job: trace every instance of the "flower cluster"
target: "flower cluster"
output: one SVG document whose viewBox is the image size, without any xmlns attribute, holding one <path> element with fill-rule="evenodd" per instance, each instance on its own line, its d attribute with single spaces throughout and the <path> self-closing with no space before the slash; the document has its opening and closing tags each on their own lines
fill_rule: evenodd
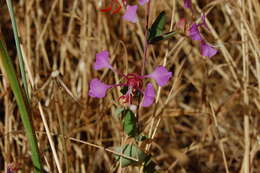
<svg viewBox="0 0 260 173">
<path fill-rule="evenodd" d="M 194 23 L 191 26 L 188 30 L 189 37 L 193 40 L 200 41 L 200 51 L 202 56 L 205 56 L 210 58 L 214 56 L 217 52 L 217 50 L 208 44 L 206 42 L 203 38 L 200 33 L 199 28 L 203 26 L 207 28 L 208 30 L 208 28 L 205 21 L 205 15 L 202 15 L 201 21 L 202 22 L 198 24 Z M 184 8 L 188 8 L 191 9 L 192 7 L 192 5 L 191 0 L 184 0 Z"/>
<path fill-rule="evenodd" d="M 127 0 L 122 0 L 122 3 L 126 6 L 126 10 L 123 16 L 123 20 L 124 19 L 131 22 L 136 23 L 137 21 L 137 10 L 138 6 L 136 5 L 128 5 L 126 1 Z M 113 8 L 113 6 L 117 5 L 117 8 L 112 11 L 112 14 L 118 13 L 121 9 L 122 7 L 119 1 L 117 0 L 111 0 L 110 6 L 106 8 L 100 10 L 103 12 L 107 12 L 112 10 Z M 142 6 L 148 2 L 150 0 L 138 0 L 139 4 Z"/>
<path fill-rule="evenodd" d="M 99 79 L 95 78 L 90 81 L 90 85 L 89 96 L 96 98 L 101 98 L 105 97 L 107 90 L 114 87 L 121 87 L 123 95 L 118 98 L 119 101 L 122 101 L 122 103 L 131 105 L 134 97 L 139 97 L 137 96 L 143 95 L 141 106 L 146 107 L 150 106 L 153 102 L 155 97 L 155 91 L 153 85 L 150 83 L 148 83 L 144 91 L 143 86 L 143 82 L 145 78 L 149 78 L 154 79 L 159 86 L 165 86 L 168 82 L 169 80 L 172 76 L 172 72 L 167 71 L 166 67 L 161 66 L 157 66 L 154 71 L 150 74 L 146 75 L 139 75 L 134 73 L 124 74 L 119 72 L 115 69 L 112 66 L 109 62 L 109 52 L 107 51 L 103 51 L 101 52 L 96 54 L 96 60 L 93 66 L 95 70 L 99 70 L 104 68 L 108 68 L 119 75 L 122 76 L 124 83 L 108 85 L 100 81 Z"/>
<path fill-rule="evenodd" d="M 201 21 L 202 19 L 202 22 L 198 24 L 195 23 L 191 25 L 191 26 L 188 31 L 189 31 L 189 35 L 192 40 L 195 40 L 200 41 L 200 49 L 201 55 L 211 58 L 212 57 L 217 53 L 217 50 L 208 44 L 206 42 L 201 35 L 199 29 L 199 27 L 203 26 L 207 28 L 208 28 L 205 21 L 205 17 L 203 14 Z"/>
</svg>

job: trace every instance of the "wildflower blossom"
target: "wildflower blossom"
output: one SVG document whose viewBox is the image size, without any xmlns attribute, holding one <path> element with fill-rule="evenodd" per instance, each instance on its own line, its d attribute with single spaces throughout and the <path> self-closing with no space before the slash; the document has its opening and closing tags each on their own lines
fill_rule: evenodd
<svg viewBox="0 0 260 173">
<path fill-rule="evenodd" d="M 208 45 L 201 35 L 200 30 L 199 32 L 199 27 L 203 26 L 207 28 L 208 30 L 208 27 L 205 20 L 205 15 L 202 15 L 201 19 L 201 23 L 197 24 L 196 23 L 192 24 L 190 28 L 188 29 L 188 33 L 189 37 L 193 40 L 200 41 L 200 49 L 201 55 L 206 56 L 210 58 L 216 54 L 217 52 L 217 50 L 212 47 L 213 46 Z"/>
<path fill-rule="evenodd" d="M 199 28 L 199 27 L 203 26 L 207 27 L 205 20 L 205 16 L 203 15 L 201 18 L 201 23 L 197 24 L 196 23 L 192 24 L 190 28 L 189 29 L 189 36 L 190 36 L 192 40 L 196 40 L 200 41 L 203 40 L 200 33 Z"/>
<path fill-rule="evenodd" d="M 199 31 L 198 26 L 197 24 L 192 24 L 192 25 L 189 29 L 189 36 L 190 36 L 192 40 L 196 40 L 201 41 L 202 39 L 202 38 Z"/>
<path fill-rule="evenodd" d="M 95 70 L 99 70 L 103 68 L 108 68 L 112 69 L 112 67 L 109 62 L 109 55 L 108 51 L 103 51 L 99 53 L 96 55 L 96 61 L 93 66 L 94 66 L 94 68 Z"/>
<path fill-rule="evenodd" d="M 128 5 L 127 6 L 126 11 L 123 17 L 123 19 L 124 19 L 131 22 L 136 23 L 137 21 L 137 13 L 136 15 L 137 9 L 137 5 L 132 5 L 134 6 Z"/>
<path fill-rule="evenodd" d="M 142 76 L 134 73 L 124 74 L 120 73 L 109 64 L 109 58 L 108 60 L 109 55 L 107 51 L 103 51 L 101 52 L 96 54 L 96 60 L 94 64 L 94 70 L 98 70 L 102 68 L 109 68 L 115 72 L 122 76 L 124 82 L 119 84 L 108 85 L 103 83 L 99 79 L 95 78 L 90 81 L 90 85 L 89 96 L 90 96 L 94 98 L 101 98 L 105 97 L 107 90 L 111 88 L 116 87 L 118 86 L 122 88 L 122 94 L 124 94 L 117 99 L 120 101 L 124 104 L 132 104 L 132 102 L 135 97 L 140 97 L 138 96 L 143 95 L 142 105 L 143 107 L 147 107 L 151 105 L 153 103 L 155 95 L 155 91 L 151 83 L 149 83 L 146 87 L 145 92 L 143 89 L 143 82 L 145 78 L 149 78 L 154 79 L 159 86 L 165 86 L 168 82 L 172 76 L 172 72 L 167 71 L 166 67 L 160 66 L 156 67 L 154 71 L 150 74 Z"/>
<path fill-rule="evenodd" d="M 95 78 L 96 79 L 92 79 L 90 85 L 89 95 L 92 97 L 96 98 L 100 98 L 105 97 L 107 89 L 111 88 L 113 86 L 107 85 L 105 84 L 100 81 L 99 79 Z"/>
<path fill-rule="evenodd" d="M 205 43 L 205 41 L 202 41 L 201 44 L 200 51 L 203 56 L 206 56 L 210 58 L 210 57 L 214 56 L 217 52 L 218 51 L 211 46 Z"/>
<path fill-rule="evenodd" d="M 143 107 L 148 107 L 153 103 L 155 95 L 155 91 L 151 83 L 149 83 L 146 88 L 146 90 L 145 90 L 143 99 L 142 104 Z"/>
<path fill-rule="evenodd" d="M 156 81 L 159 86 L 163 86 L 166 85 L 172 75 L 172 73 L 167 71 L 163 66 L 161 66 L 157 67 L 151 74 L 144 76 L 147 77 L 151 78 L 155 80 L 156 80 Z"/>
</svg>

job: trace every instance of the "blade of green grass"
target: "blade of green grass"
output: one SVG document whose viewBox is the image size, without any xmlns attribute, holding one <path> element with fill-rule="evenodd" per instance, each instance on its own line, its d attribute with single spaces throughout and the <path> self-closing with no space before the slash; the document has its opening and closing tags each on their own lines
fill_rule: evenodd
<svg viewBox="0 0 260 173">
<path fill-rule="evenodd" d="M 28 108 L 27 102 L 22 90 L 20 86 L 14 69 L 13 64 L 6 50 L 2 41 L 1 39 L 0 41 L 0 62 L 2 70 L 4 71 L 6 75 L 11 87 L 15 97 L 19 110 L 23 125 L 25 129 L 29 142 L 31 148 L 32 156 L 32 161 L 35 168 L 35 172 L 42 172 L 42 166 L 40 157 L 38 149 L 37 142 L 34 130 L 29 117 L 30 113 L 30 111 Z"/>
<path fill-rule="evenodd" d="M 16 21 L 13 8 L 12 1 L 10 0 L 6 0 L 6 1 L 8 8 L 11 19 L 12 27 L 14 34 L 15 41 L 17 53 L 18 55 L 19 65 L 22 78 L 22 81 L 26 96 L 28 103 L 29 101 L 29 95 L 27 83 L 25 68 L 23 59 L 24 60 L 21 49 L 20 45 L 20 41 L 18 33 L 17 24 L 16 26 Z"/>
</svg>

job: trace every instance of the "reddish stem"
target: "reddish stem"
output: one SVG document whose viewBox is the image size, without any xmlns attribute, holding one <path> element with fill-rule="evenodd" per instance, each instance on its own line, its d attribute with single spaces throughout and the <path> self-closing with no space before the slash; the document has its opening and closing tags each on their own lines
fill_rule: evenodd
<svg viewBox="0 0 260 173">
<path fill-rule="evenodd" d="M 146 14 L 146 22 L 145 33 L 144 48 L 144 53 L 142 65 L 141 75 L 143 76 L 144 72 L 144 69 L 147 57 L 148 43 L 147 39 L 148 35 L 149 23 L 150 10 L 150 6 L 151 0 L 147 3 Z"/>
</svg>

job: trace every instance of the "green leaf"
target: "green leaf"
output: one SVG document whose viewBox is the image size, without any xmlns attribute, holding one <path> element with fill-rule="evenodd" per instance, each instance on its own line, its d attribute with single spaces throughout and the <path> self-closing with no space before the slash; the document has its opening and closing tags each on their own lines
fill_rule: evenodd
<svg viewBox="0 0 260 173">
<path fill-rule="evenodd" d="M 148 44 L 154 44 L 158 42 L 159 41 L 171 38 L 177 32 L 174 32 L 174 31 L 163 34 L 163 32 L 166 20 L 165 12 L 164 11 L 160 13 L 154 22 L 151 27 L 148 31 L 148 36 L 147 40 Z"/>
<path fill-rule="evenodd" d="M 152 25 L 148 32 L 148 43 L 150 43 L 150 41 L 156 37 L 160 36 L 162 34 L 165 24 L 165 11 L 162 11 L 157 17 L 153 24 Z"/>
<path fill-rule="evenodd" d="M 13 64 L 1 39 L 0 40 L 0 62 L 1 66 L 0 66 L 5 73 L 8 81 L 10 84 L 13 93 L 17 104 L 19 109 L 20 116 L 27 136 L 31 151 L 31 154 L 33 165 L 35 168 L 35 172 L 39 173 L 42 172 L 43 168 L 41 161 L 40 154 L 38 148 L 37 141 L 34 130 L 32 124 L 30 120 L 30 110 L 25 96 L 19 84 Z"/>
<path fill-rule="evenodd" d="M 123 119 L 122 124 L 123 122 L 123 128 L 126 134 L 132 137 L 136 136 L 137 132 L 136 122 L 136 118 L 133 112 L 130 109 L 126 109 L 128 110 L 123 111 Z"/>
<path fill-rule="evenodd" d="M 6 1 L 10 16 L 12 25 L 12 27 L 14 35 L 16 47 L 18 58 L 19 65 L 22 78 L 23 87 L 25 91 L 27 101 L 29 104 L 29 93 L 27 83 L 26 72 L 25 70 L 24 59 L 21 48 L 20 44 L 21 45 L 18 33 L 18 29 L 16 23 L 15 14 L 14 16 L 14 11 L 13 7 L 12 2 L 11 0 L 8 0 Z"/>
<path fill-rule="evenodd" d="M 122 167 L 125 167 L 131 165 L 135 165 L 143 162 L 147 157 L 147 155 L 140 149 L 135 145 L 133 144 L 127 144 L 121 147 L 115 147 L 114 149 L 116 152 L 121 153 L 126 156 L 134 158 L 134 159 L 138 159 L 138 162 L 118 155 L 115 155 L 116 162 L 117 161 L 119 161 Z"/>
<path fill-rule="evenodd" d="M 171 32 L 169 32 L 153 38 L 149 41 L 149 44 L 154 44 L 160 41 L 165 40 L 170 38 L 178 32 L 173 31 Z"/>
</svg>

